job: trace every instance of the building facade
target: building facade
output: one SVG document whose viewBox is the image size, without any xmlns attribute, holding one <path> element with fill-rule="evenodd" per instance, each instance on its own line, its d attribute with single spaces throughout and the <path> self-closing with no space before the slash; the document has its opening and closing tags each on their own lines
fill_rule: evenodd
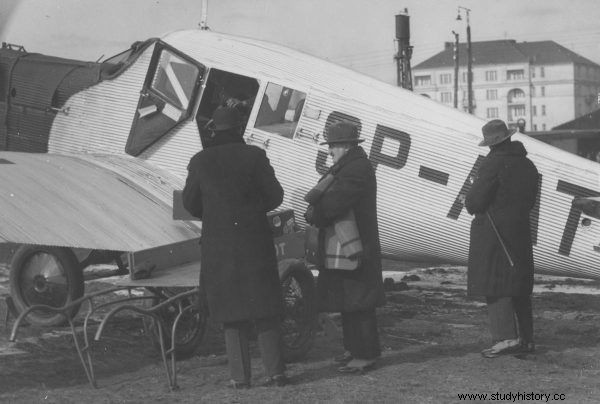
<svg viewBox="0 0 600 404">
<path fill-rule="evenodd" d="M 472 68 L 473 114 L 484 119 L 502 118 L 513 128 L 520 118 L 526 121 L 525 131 L 546 131 L 555 126 L 588 113 L 598 108 L 598 95 L 600 91 L 600 66 L 552 41 L 528 42 L 518 43 L 514 40 L 472 42 Z M 467 74 L 467 44 L 458 45 L 458 92 L 454 94 L 455 51 L 453 43 L 446 43 L 445 50 L 413 67 L 413 91 L 450 106 L 454 106 L 454 97 L 458 98 L 458 108 L 467 111 L 468 89 Z"/>
</svg>

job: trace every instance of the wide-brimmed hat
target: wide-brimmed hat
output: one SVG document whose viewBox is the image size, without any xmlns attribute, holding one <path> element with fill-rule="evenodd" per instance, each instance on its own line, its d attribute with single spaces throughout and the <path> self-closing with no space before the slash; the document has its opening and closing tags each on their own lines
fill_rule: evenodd
<svg viewBox="0 0 600 404">
<path fill-rule="evenodd" d="M 359 131 L 358 126 L 350 122 L 341 121 L 333 124 L 326 130 L 325 137 L 325 142 L 319 143 L 322 145 L 326 144 L 343 143 L 352 143 L 354 142 L 359 143 L 364 141 L 364 139 L 359 138 Z"/>
<path fill-rule="evenodd" d="M 508 138 L 513 135 L 516 131 L 516 129 L 509 130 L 504 121 L 499 119 L 495 119 L 488 122 L 482 127 L 482 131 L 484 138 L 479 144 L 479 146 L 492 146 L 500 143 Z"/>
<path fill-rule="evenodd" d="M 214 111 L 212 119 L 206 124 L 206 128 L 216 132 L 221 131 L 225 131 L 231 129 L 236 128 L 242 125 L 242 117 L 240 112 L 236 108 L 232 107 L 219 107 Z"/>
</svg>

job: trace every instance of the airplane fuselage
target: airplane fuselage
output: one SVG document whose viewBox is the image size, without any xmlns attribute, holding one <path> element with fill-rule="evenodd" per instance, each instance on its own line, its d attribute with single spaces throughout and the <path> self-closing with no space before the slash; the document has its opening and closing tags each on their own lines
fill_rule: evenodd
<svg viewBox="0 0 600 404">
<path fill-rule="evenodd" d="M 431 100 L 304 54 L 267 43 L 197 30 L 176 32 L 142 46 L 119 73 L 75 91 L 53 109 L 51 123 L 32 131 L 32 137 L 44 138 L 37 150 L 26 150 L 27 142 L 17 142 L 16 126 L 8 127 L 4 147 L 9 150 L 36 151 L 61 154 L 82 153 L 114 154 L 139 159 L 174 174 L 173 189 L 181 189 L 187 173 L 187 162 L 208 142 L 203 129 L 215 107 L 227 99 L 249 99 L 245 137 L 248 143 L 264 148 L 285 190 L 284 208 L 291 208 L 300 213 L 307 209 L 303 197 L 332 163 L 325 146 L 320 145 L 325 127 L 338 120 L 349 120 L 360 126 L 360 136 L 367 140 L 362 144 L 376 170 L 378 182 L 378 214 L 383 254 L 400 258 L 465 264 L 467 260 L 471 219 L 458 197 L 469 189 L 470 181 L 488 150 L 477 146 L 484 121 Z M 600 196 L 599 165 L 517 133 L 513 138 L 524 144 L 541 175 L 537 202 L 530 218 L 536 271 L 559 275 L 600 278 L 600 253 L 593 250 L 600 242 L 600 222 L 572 205 L 573 197 Z"/>
</svg>

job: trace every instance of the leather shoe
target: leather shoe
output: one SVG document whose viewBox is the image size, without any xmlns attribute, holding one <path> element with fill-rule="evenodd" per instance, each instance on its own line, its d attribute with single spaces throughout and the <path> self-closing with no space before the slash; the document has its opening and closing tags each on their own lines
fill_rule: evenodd
<svg viewBox="0 0 600 404">
<path fill-rule="evenodd" d="M 261 386 L 268 387 L 274 386 L 278 387 L 282 387 L 287 385 L 291 383 L 288 377 L 284 374 L 278 374 L 267 378 L 265 381 Z"/>
<path fill-rule="evenodd" d="M 517 353 L 521 347 L 520 341 L 515 339 L 513 340 L 504 340 L 499 342 L 490 348 L 481 351 L 481 355 L 486 358 L 495 358 L 502 355 Z"/>
<path fill-rule="evenodd" d="M 233 380 L 231 380 L 229 386 L 229 388 L 237 390 L 240 389 L 248 389 L 252 386 L 250 386 L 250 382 L 240 382 Z"/>
<path fill-rule="evenodd" d="M 339 355 L 334 357 L 334 362 L 339 363 L 346 363 L 350 362 L 353 358 L 352 354 L 348 351 L 345 351 L 345 352 Z"/>
<path fill-rule="evenodd" d="M 338 368 L 338 372 L 348 374 L 362 374 L 369 370 L 373 368 L 375 364 L 375 360 L 356 359 L 352 359 L 352 360 L 342 367 Z"/>
</svg>

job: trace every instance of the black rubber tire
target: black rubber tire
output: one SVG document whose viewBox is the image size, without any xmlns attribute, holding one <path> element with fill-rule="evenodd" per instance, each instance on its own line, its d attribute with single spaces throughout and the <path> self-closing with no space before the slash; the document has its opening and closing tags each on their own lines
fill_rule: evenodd
<svg viewBox="0 0 600 404">
<path fill-rule="evenodd" d="M 197 351 L 205 334 L 207 327 L 208 312 L 204 302 L 198 303 L 199 296 L 194 298 L 186 298 L 183 302 L 183 306 L 193 305 L 196 307 L 186 313 L 179 321 L 178 325 L 177 340 L 175 346 L 175 359 L 180 360 L 192 357 Z M 164 322 L 163 335 L 165 345 L 165 349 L 169 349 L 171 345 L 171 327 L 175 319 L 179 309 L 174 305 L 166 308 L 158 312 Z M 153 306 L 179 293 L 185 292 L 189 288 L 158 288 L 152 291 L 154 297 L 150 300 Z M 149 317 L 144 317 L 145 324 L 156 350 L 160 350 L 160 340 L 157 322 Z M 182 330 L 185 330 L 184 334 L 180 334 Z"/>
<path fill-rule="evenodd" d="M 315 289 L 314 279 L 311 272 L 302 264 L 294 264 L 285 272 L 281 280 L 282 290 L 285 306 L 285 312 L 282 324 L 283 354 L 285 362 L 293 362 L 304 358 L 313 345 L 316 332 L 317 321 Z"/>
<path fill-rule="evenodd" d="M 30 245 L 21 245 L 13 255 L 10 266 L 10 286 L 11 296 L 16 309 L 19 313 L 36 304 L 42 304 L 54 307 L 61 307 L 83 296 L 84 290 L 84 283 L 83 272 L 73 251 L 68 248 Z M 59 326 L 66 323 L 67 317 L 61 314 L 39 311 L 33 311 L 25 318 L 28 323 L 35 326 Z M 71 319 L 78 313 L 79 306 L 72 308 L 67 314 Z"/>
</svg>

